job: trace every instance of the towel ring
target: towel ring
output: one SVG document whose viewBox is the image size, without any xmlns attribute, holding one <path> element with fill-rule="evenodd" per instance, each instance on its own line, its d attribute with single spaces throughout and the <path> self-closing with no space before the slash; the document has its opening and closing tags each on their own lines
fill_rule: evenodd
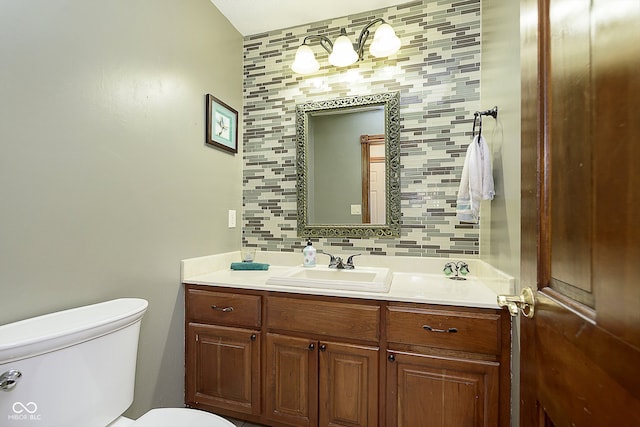
<svg viewBox="0 0 640 427">
<path fill-rule="evenodd" d="M 476 123 L 478 123 L 479 130 L 478 133 L 478 139 L 480 138 L 482 129 L 482 117 L 481 113 L 477 112 L 475 113 L 474 114 L 474 119 L 472 131 L 472 139 L 475 138 L 476 134 L 475 136 Z"/>
<path fill-rule="evenodd" d="M 474 113 L 474 117 L 472 131 L 472 139 L 475 138 L 475 134 L 476 126 L 478 115 L 477 113 Z"/>
<path fill-rule="evenodd" d="M 484 115 L 491 116 L 495 119 L 497 119 L 498 111 L 498 107 L 496 106 L 491 109 L 483 111 L 476 111 L 474 114 L 474 119 L 472 131 L 472 141 L 475 137 L 476 124 L 478 124 L 479 131 L 478 132 L 478 143 L 481 136 L 482 128 L 482 116 Z"/>
</svg>

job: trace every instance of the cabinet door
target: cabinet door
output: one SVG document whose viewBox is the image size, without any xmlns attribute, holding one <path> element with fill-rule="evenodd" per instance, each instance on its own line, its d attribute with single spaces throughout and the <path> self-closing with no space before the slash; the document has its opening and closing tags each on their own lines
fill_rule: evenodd
<svg viewBox="0 0 640 427">
<path fill-rule="evenodd" d="M 318 367 L 317 342 L 313 340 L 268 333 L 266 343 L 267 350 L 266 359 L 266 416 L 275 422 L 293 426 L 312 427 L 317 426 L 317 397 L 318 380 L 317 373 Z"/>
<path fill-rule="evenodd" d="M 320 342 L 319 351 L 320 362 L 319 369 L 319 423 L 320 427 L 329 426 L 378 426 L 378 360 L 379 352 L 377 347 L 364 346 L 330 342 Z"/>
<path fill-rule="evenodd" d="M 252 330 L 196 324 L 190 323 L 187 328 L 186 353 L 186 404 L 196 406 L 200 403 L 247 414 L 260 414 L 260 333 Z"/>
<path fill-rule="evenodd" d="M 499 363 L 476 360 L 450 359 L 441 357 L 408 353 L 390 352 L 387 364 L 388 393 L 387 400 L 387 426 L 410 427 L 494 427 L 498 425 L 499 391 L 498 383 L 499 375 Z"/>
</svg>

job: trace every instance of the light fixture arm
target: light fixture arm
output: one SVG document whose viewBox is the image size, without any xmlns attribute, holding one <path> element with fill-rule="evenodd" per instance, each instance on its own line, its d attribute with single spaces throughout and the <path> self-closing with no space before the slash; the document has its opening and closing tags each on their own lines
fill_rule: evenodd
<svg viewBox="0 0 640 427">
<path fill-rule="evenodd" d="M 387 23 L 381 18 L 376 18 L 368 23 L 362 30 L 359 35 L 356 44 L 354 44 L 354 48 L 359 56 L 359 60 L 363 60 L 364 46 L 370 33 L 369 29 L 374 25 L 378 23 Z"/>
<path fill-rule="evenodd" d="M 329 38 L 323 35 L 317 34 L 312 34 L 314 35 L 309 35 L 304 38 L 302 44 L 304 45 L 308 45 L 307 41 L 310 40 L 314 39 L 318 39 L 319 40 L 319 44 L 329 53 L 331 53 L 333 49 L 333 44 Z"/>
</svg>

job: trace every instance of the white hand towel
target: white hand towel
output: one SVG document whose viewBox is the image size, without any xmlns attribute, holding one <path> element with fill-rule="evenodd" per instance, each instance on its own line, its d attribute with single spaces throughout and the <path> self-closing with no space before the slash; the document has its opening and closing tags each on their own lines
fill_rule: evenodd
<svg viewBox="0 0 640 427">
<path fill-rule="evenodd" d="M 461 222 L 474 223 L 478 223 L 479 217 L 480 204 L 481 200 L 492 200 L 495 194 L 490 155 L 487 143 L 483 137 L 476 136 L 467 149 L 460 185 L 457 198 L 457 217 Z"/>
</svg>

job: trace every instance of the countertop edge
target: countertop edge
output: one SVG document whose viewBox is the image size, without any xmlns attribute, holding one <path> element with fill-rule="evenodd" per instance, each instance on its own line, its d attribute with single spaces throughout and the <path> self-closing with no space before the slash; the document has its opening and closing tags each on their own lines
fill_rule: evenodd
<svg viewBox="0 0 640 427">
<path fill-rule="evenodd" d="M 266 284 L 266 280 L 273 275 L 299 265 L 297 254 L 287 253 L 259 252 L 257 262 L 271 263 L 268 271 L 231 271 L 229 267 L 231 263 L 239 260 L 240 252 L 238 251 L 181 260 L 181 283 L 194 285 L 296 294 L 396 302 L 429 304 L 475 308 L 500 309 L 497 303 L 497 295 L 503 293 L 513 294 L 514 279 L 481 260 L 472 260 L 479 276 L 469 276 L 469 282 L 453 281 L 449 282 L 446 277 L 426 272 L 425 264 L 432 269 L 447 260 L 438 259 L 417 259 L 410 264 L 417 271 L 405 271 L 395 272 L 391 287 L 387 293 L 320 288 L 288 286 Z M 406 258 L 402 258 L 399 265 L 407 267 Z M 394 260 L 384 261 L 391 264 Z M 430 284 L 433 279 L 433 288 Z"/>
<path fill-rule="evenodd" d="M 194 285 L 233 289 L 238 289 L 261 292 L 270 292 L 331 297 L 337 297 L 354 299 L 384 301 L 406 303 L 415 303 L 475 308 L 500 309 L 495 298 L 488 300 L 469 300 L 450 298 L 443 298 L 413 297 L 406 295 L 399 295 L 392 292 L 386 293 L 380 293 L 351 291 L 332 289 L 300 288 L 302 287 L 286 286 L 264 285 L 249 283 L 230 283 L 190 279 L 185 279 L 182 285 Z M 484 286 L 482 283 L 476 282 L 476 285 Z M 493 292 L 488 288 L 486 289 Z"/>
</svg>

